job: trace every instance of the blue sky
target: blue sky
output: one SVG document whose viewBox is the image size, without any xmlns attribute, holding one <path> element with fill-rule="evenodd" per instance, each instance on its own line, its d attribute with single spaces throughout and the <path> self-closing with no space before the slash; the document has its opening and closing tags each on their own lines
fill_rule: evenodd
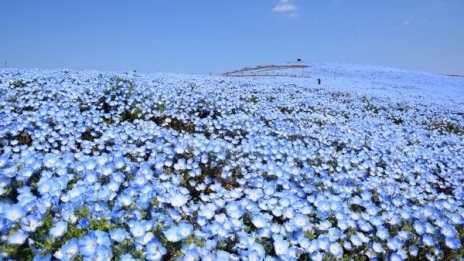
<svg viewBox="0 0 464 261">
<path fill-rule="evenodd" d="M 31 1 L 1 0 L 0 5 L 0 56 L 1 66 L 6 60 L 9 67 L 30 68 L 57 68 L 90 69 L 123 71 L 135 69 L 142 72 L 190 72 L 197 73 L 225 71 L 253 65 L 277 63 L 291 61 L 298 57 L 308 61 L 322 61 L 367 64 L 371 64 L 449 74 L 464 74 L 464 1 L 460 0 L 252 0 L 168 0 L 161 1 L 79 0 L 57 0 Z"/>
</svg>

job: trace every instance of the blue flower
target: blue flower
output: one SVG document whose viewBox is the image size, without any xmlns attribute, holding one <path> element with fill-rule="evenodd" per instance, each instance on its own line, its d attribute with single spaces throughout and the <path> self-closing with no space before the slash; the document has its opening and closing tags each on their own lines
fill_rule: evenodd
<svg viewBox="0 0 464 261">
<path fill-rule="evenodd" d="M 426 232 L 426 228 L 424 223 L 420 221 L 416 221 L 418 220 L 415 221 L 413 226 L 417 234 L 422 235 Z"/>
<path fill-rule="evenodd" d="M 118 229 L 114 229 L 110 230 L 110 236 L 112 240 L 117 242 L 121 242 L 126 239 L 129 235 L 127 231 L 123 229 L 117 228 Z"/>
<path fill-rule="evenodd" d="M 8 244 L 17 245 L 22 245 L 28 237 L 28 233 L 25 232 L 21 230 L 19 230 L 9 236 L 8 237 L 8 241 L 7 239 Z"/>
<path fill-rule="evenodd" d="M 390 237 L 388 229 L 387 229 L 383 227 L 378 227 L 377 229 L 376 236 L 383 240 L 387 240 Z"/>
<path fill-rule="evenodd" d="M 260 214 L 253 216 L 251 222 L 252 220 L 253 225 L 257 228 L 262 228 L 266 226 L 267 224 L 267 220 L 264 215 Z"/>
<path fill-rule="evenodd" d="M 325 251 L 328 251 L 329 246 L 331 242 L 330 243 L 330 239 L 326 236 L 320 236 L 317 240 L 318 244 L 318 248 Z"/>
<path fill-rule="evenodd" d="M 51 228 L 49 233 L 51 237 L 58 238 L 62 236 L 67 232 L 68 224 L 66 221 L 61 221 L 54 224 L 53 228 Z"/>
<path fill-rule="evenodd" d="M 412 255 L 410 256 L 415 256 L 413 257 L 417 256 L 417 255 L 419 251 L 419 250 L 416 246 L 412 245 L 411 245 L 408 250 L 410 251 L 408 252 Z"/>
<path fill-rule="evenodd" d="M 435 245 L 435 241 L 432 236 L 428 235 L 424 235 L 422 239 L 425 245 L 430 247 Z"/>
<path fill-rule="evenodd" d="M 129 224 L 130 230 L 130 231 L 135 238 L 136 236 L 136 238 L 144 236 L 146 232 L 145 224 L 144 224 L 141 222 L 136 221 Z"/>
<path fill-rule="evenodd" d="M 78 241 L 76 238 L 72 238 L 72 239 L 66 242 L 61 248 L 54 256 L 59 259 L 62 260 L 73 260 L 79 253 L 79 246 Z"/>
<path fill-rule="evenodd" d="M 158 240 L 154 238 L 146 245 L 146 248 L 145 259 L 154 261 L 161 260 L 163 256 L 167 253 L 167 251 Z"/>
<path fill-rule="evenodd" d="M 103 245 L 99 245 L 96 249 L 96 254 L 95 259 L 98 260 L 103 260 L 101 261 L 107 260 L 111 260 L 113 256 L 112 251 L 112 250 L 109 246 Z"/>
<path fill-rule="evenodd" d="M 337 258 L 341 258 L 343 255 L 343 250 L 341 246 L 336 242 L 330 244 L 329 249 L 328 249 L 330 254 Z"/>
<path fill-rule="evenodd" d="M 169 241 L 173 242 L 177 242 L 186 238 L 192 234 L 193 226 L 187 223 L 183 223 L 177 226 L 174 226 L 163 232 L 165 236 Z"/>
<path fill-rule="evenodd" d="M 11 221 L 11 222 L 15 222 L 20 219 L 27 214 L 26 213 L 26 212 L 21 206 L 17 205 L 12 205 L 8 207 L 4 207 L 4 214 L 5 218 Z"/>
<path fill-rule="evenodd" d="M 172 227 L 163 232 L 167 240 L 171 242 L 177 242 L 181 240 L 182 239 L 178 232 L 178 231 L 177 227 Z"/>
<path fill-rule="evenodd" d="M 445 245 L 449 248 L 454 250 L 459 249 L 460 249 L 462 245 L 461 244 L 460 240 L 454 237 L 446 237 L 445 240 Z"/>
<path fill-rule="evenodd" d="M 79 245 L 80 252 L 83 256 L 87 257 L 91 257 L 95 255 L 95 252 L 98 245 L 98 239 L 94 232 L 90 231 L 87 235 L 81 238 L 78 243 Z"/>
<path fill-rule="evenodd" d="M 396 252 L 393 252 L 390 256 L 390 260 L 393 261 L 400 261 L 404 260 L 404 258 Z"/>
<path fill-rule="evenodd" d="M 445 237 L 453 237 L 457 234 L 457 230 L 451 225 L 450 224 L 446 224 L 442 227 L 441 232 Z"/>
<path fill-rule="evenodd" d="M 43 222 L 42 221 L 38 216 L 33 215 L 29 215 L 21 221 L 21 229 L 26 232 L 35 232 L 38 227 L 42 225 Z"/>
<path fill-rule="evenodd" d="M 172 195 L 170 201 L 172 206 L 177 207 L 178 207 L 182 206 L 186 204 L 189 198 L 186 196 L 181 194 L 175 193 L 177 194 Z"/>
<path fill-rule="evenodd" d="M 274 249 L 275 253 L 279 256 L 285 256 L 288 254 L 289 248 L 289 242 L 285 240 L 280 236 L 276 236 L 275 238 L 274 236 L 274 241 L 273 246 L 274 244 Z"/>
<path fill-rule="evenodd" d="M 302 214 L 298 214 L 293 217 L 293 222 L 298 228 L 302 228 L 306 227 L 309 223 L 309 219 L 308 216 Z"/>
<path fill-rule="evenodd" d="M 85 217 L 81 218 L 78 222 L 78 223 L 76 227 L 79 229 L 84 229 L 88 228 L 90 224 L 90 220 L 88 218 Z"/>
<path fill-rule="evenodd" d="M 376 242 L 374 242 L 373 245 L 373 250 L 377 253 L 384 253 L 385 251 L 381 244 L 382 243 Z"/>
<path fill-rule="evenodd" d="M 49 168 L 54 166 L 55 164 L 58 160 L 58 158 L 53 154 L 49 154 L 45 155 L 43 162 L 44 160 L 44 165 Z"/>
</svg>

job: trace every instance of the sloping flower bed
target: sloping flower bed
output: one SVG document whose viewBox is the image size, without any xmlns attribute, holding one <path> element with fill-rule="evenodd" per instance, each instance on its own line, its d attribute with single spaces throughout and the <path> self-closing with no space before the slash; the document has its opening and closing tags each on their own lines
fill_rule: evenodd
<svg viewBox="0 0 464 261">
<path fill-rule="evenodd" d="M 464 137 L 464 113 L 454 104 L 439 104 L 366 95 L 353 91 L 339 91 L 310 84 L 304 79 L 253 79 L 160 74 L 148 75 L 68 71 L 11 70 L 0 70 L 0 250 L 4 259 L 67 260 L 175 260 L 258 260 L 391 259 L 455 259 L 464 257 Z"/>
</svg>

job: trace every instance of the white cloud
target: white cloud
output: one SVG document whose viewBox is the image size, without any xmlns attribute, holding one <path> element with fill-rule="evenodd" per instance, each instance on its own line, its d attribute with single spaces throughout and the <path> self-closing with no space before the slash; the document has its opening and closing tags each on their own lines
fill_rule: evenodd
<svg viewBox="0 0 464 261">
<path fill-rule="evenodd" d="M 409 18 L 404 21 L 403 20 L 403 25 L 406 26 L 408 26 L 413 20 L 413 18 L 411 17 Z"/>
<path fill-rule="evenodd" d="M 289 17 L 292 18 L 296 18 L 300 17 L 300 13 L 297 12 L 293 12 L 289 14 Z"/>
<path fill-rule="evenodd" d="M 299 17 L 299 13 L 297 12 L 298 8 L 291 0 L 279 0 L 279 3 L 274 7 L 272 11 L 274 12 L 281 13 L 288 13 L 290 18 L 295 18 Z"/>
</svg>

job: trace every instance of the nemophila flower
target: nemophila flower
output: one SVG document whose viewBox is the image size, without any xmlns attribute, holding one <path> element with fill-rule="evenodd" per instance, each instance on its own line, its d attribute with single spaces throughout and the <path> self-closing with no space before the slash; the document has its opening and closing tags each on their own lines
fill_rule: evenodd
<svg viewBox="0 0 464 261">
<path fill-rule="evenodd" d="M 167 253 L 167 251 L 157 239 L 152 239 L 146 246 L 146 248 L 145 259 L 150 260 L 161 260 L 163 256 Z"/>
<path fill-rule="evenodd" d="M 179 207 L 185 205 L 187 203 L 188 199 L 188 197 L 182 194 L 181 194 L 175 193 L 177 194 L 171 195 L 170 201 L 171 205 L 175 207 Z"/>
<path fill-rule="evenodd" d="M 259 215 L 253 215 L 252 220 L 251 220 L 253 224 L 256 228 L 262 228 L 266 226 L 268 222 L 267 218 L 262 214 L 257 214 Z"/>
<path fill-rule="evenodd" d="M 417 234 L 422 235 L 426 232 L 426 228 L 424 222 L 418 221 L 416 220 L 413 225 L 414 228 Z"/>
<path fill-rule="evenodd" d="M 435 228 L 431 223 L 427 222 L 425 223 L 426 233 L 430 234 L 434 234 L 436 229 Z"/>
<path fill-rule="evenodd" d="M 372 246 L 372 247 L 375 252 L 380 254 L 385 252 L 385 250 L 382 246 L 382 244 L 378 242 L 374 242 Z"/>
<path fill-rule="evenodd" d="M 52 167 L 57 163 L 58 159 L 54 154 L 47 154 L 46 156 L 45 154 L 44 161 L 43 159 L 44 163 L 44 164 L 47 168 L 51 168 Z"/>
<path fill-rule="evenodd" d="M 129 224 L 130 231 L 133 236 L 137 238 L 140 237 L 141 237 L 146 233 L 146 229 L 145 224 L 141 223 L 143 222 L 134 221 Z"/>
<path fill-rule="evenodd" d="M 409 252 L 411 256 L 412 256 L 416 257 L 419 251 L 419 250 L 416 246 L 412 245 L 408 248 L 408 250 Z"/>
<path fill-rule="evenodd" d="M 79 242 L 76 238 L 72 238 L 72 239 L 66 242 L 54 255 L 57 259 L 64 260 L 73 260 L 79 253 Z"/>
<path fill-rule="evenodd" d="M 289 242 L 285 240 L 280 236 L 276 236 L 275 238 L 274 236 L 274 241 L 273 246 L 274 244 L 274 250 L 277 256 L 285 256 L 288 254 L 289 248 Z"/>
<path fill-rule="evenodd" d="M 395 251 L 399 249 L 403 246 L 403 243 L 396 237 L 394 237 L 394 238 L 387 240 L 387 244 L 388 248 Z"/>
<path fill-rule="evenodd" d="M 339 229 L 335 228 L 330 228 L 327 233 L 328 236 L 331 242 L 334 242 L 338 240 L 339 238 L 340 240 L 341 232 Z"/>
<path fill-rule="evenodd" d="M 318 245 L 318 249 L 325 250 L 323 251 L 328 251 L 328 250 L 330 243 L 331 243 L 329 238 L 325 236 L 322 236 L 317 239 Z"/>
<path fill-rule="evenodd" d="M 29 215 L 21 220 L 21 229 L 26 232 L 33 232 L 39 227 L 43 224 L 42 219 L 37 216 L 33 215 Z"/>
<path fill-rule="evenodd" d="M 350 237 L 351 244 L 352 242 L 354 246 L 358 247 L 362 245 L 363 243 L 361 239 L 358 234 L 355 234 Z"/>
<path fill-rule="evenodd" d="M 22 245 L 28 237 L 28 233 L 25 232 L 21 230 L 19 230 L 8 236 L 8 241 L 7 239 L 8 244 L 15 245 Z"/>
<path fill-rule="evenodd" d="M 445 239 L 445 245 L 449 248 L 454 250 L 459 249 L 462 247 L 460 240 L 456 238 L 453 236 L 447 236 Z"/>
<path fill-rule="evenodd" d="M 364 221 L 360 221 L 362 222 L 358 222 L 358 226 L 360 230 L 364 232 L 368 232 L 368 233 L 372 231 L 373 229 L 371 225 L 368 222 Z"/>
<path fill-rule="evenodd" d="M 98 260 L 111 260 L 113 256 L 113 255 L 112 251 L 110 247 L 105 245 L 100 245 L 96 248 L 95 259 Z"/>
<path fill-rule="evenodd" d="M 348 229 L 349 225 L 347 221 L 345 220 L 338 220 L 337 224 L 338 228 L 342 229 L 340 230 L 344 230 Z"/>
<path fill-rule="evenodd" d="M 230 202 L 232 203 L 227 204 L 226 208 L 226 212 L 229 217 L 238 219 L 243 215 L 243 211 L 242 207 L 238 204 L 234 202 Z"/>
<path fill-rule="evenodd" d="M 122 206 L 127 206 L 131 205 L 133 201 L 133 197 L 129 195 L 125 194 L 126 195 L 122 195 L 118 198 L 120 201 Z"/>
<path fill-rule="evenodd" d="M 376 216 L 372 217 L 369 221 L 372 225 L 376 226 L 380 226 L 384 224 L 384 223 L 383 219 L 379 216 Z"/>
<path fill-rule="evenodd" d="M 129 235 L 129 234 L 126 230 L 117 228 L 118 229 L 111 229 L 109 233 L 112 240 L 117 242 L 121 242 L 126 239 Z"/>
<path fill-rule="evenodd" d="M 191 235 L 193 230 L 193 226 L 191 224 L 187 223 L 182 223 L 178 225 L 178 232 L 182 238 L 186 238 Z"/>
<path fill-rule="evenodd" d="M 332 223 L 328 220 L 327 220 L 320 222 L 317 226 L 318 229 L 325 231 L 332 227 Z"/>
<path fill-rule="evenodd" d="M 211 219 L 215 214 L 215 210 L 213 205 L 208 204 L 208 205 L 203 208 L 202 207 L 198 213 L 199 216 L 204 217 L 208 219 Z"/>
<path fill-rule="evenodd" d="M 171 242 L 177 242 L 183 239 L 182 238 L 180 235 L 177 227 L 172 227 L 167 230 L 163 232 L 167 240 Z"/>
<path fill-rule="evenodd" d="M 61 221 L 56 223 L 55 224 L 51 229 L 49 233 L 50 236 L 56 238 L 58 238 L 64 235 L 67 231 L 68 227 L 68 223 L 65 221 Z"/>
<path fill-rule="evenodd" d="M 457 234 L 457 230 L 451 225 L 450 224 L 446 224 L 442 227 L 441 231 L 442 235 L 444 235 L 446 237 L 453 237 Z"/>
<path fill-rule="evenodd" d="M 390 260 L 393 261 L 401 261 L 405 259 L 401 256 L 401 255 L 396 252 L 393 252 L 390 256 Z"/>
<path fill-rule="evenodd" d="M 343 255 L 343 250 L 341 246 L 338 243 L 334 242 L 329 245 L 329 249 L 328 249 L 330 254 L 337 258 L 341 258 Z"/>
<path fill-rule="evenodd" d="M 86 169 L 86 170 L 91 171 L 95 169 L 97 165 L 97 162 L 94 160 L 91 159 L 87 160 L 84 164 L 84 165 Z"/>
<path fill-rule="evenodd" d="M 12 178 L 16 175 L 17 171 L 17 166 L 10 166 L 10 167 L 3 169 L 3 171 L 2 175 L 9 178 Z"/>
<path fill-rule="evenodd" d="M 3 211 L 5 218 L 12 222 L 15 222 L 20 219 L 25 215 L 26 215 L 26 212 L 21 206 L 17 205 L 11 205 L 9 206 L 5 206 L 3 207 Z"/>
<path fill-rule="evenodd" d="M 430 247 L 435 245 L 435 241 L 432 236 L 428 235 L 424 235 L 422 239 L 425 245 Z"/>
<path fill-rule="evenodd" d="M 152 232 L 149 232 L 145 233 L 142 237 L 136 238 L 136 242 L 139 244 L 144 246 L 154 238 L 154 236 Z"/>
<path fill-rule="evenodd" d="M 1 156 L 0 157 L 0 168 L 1 168 L 5 167 L 8 161 L 9 155 L 10 154 L 6 153 Z"/>
<path fill-rule="evenodd" d="M 405 241 L 406 241 L 412 238 L 412 234 L 410 232 L 406 231 L 399 231 L 397 236 L 400 240 Z"/>
<path fill-rule="evenodd" d="M 49 255 L 43 255 L 45 256 L 39 255 L 35 255 L 32 260 L 35 261 L 51 261 L 52 259 L 52 258 L 51 254 L 47 254 Z"/>
<path fill-rule="evenodd" d="M 90 224 L 90 220 L 87 218 L 86 217 L 79 219 L 79 220 L 76 226 L 77 228 L 82 229 L 88 228 Z"/>
<path fill-rule="evenodd" d="M 302 228 L 306 227 L 309 223 L 309 219 L 306 215 L 300 214 L 298 214 L 293 217 L 293 222 L 297 228 Z"/>
<path fill-rule="evenodd" d="M 343 244 L 344 249 L 349 250 L 347 251 L 351 251 L 353 248 L 352 244 L 348 241 L 344 241 Z"/>
<path fill-rule="evenodd" d="M 376 236 L 383 240 L 387 240 L 390 236 L 388 231 L 389 230 L 383 227 L 378 227 L 377 229 Z"/>
<path fill-rule="evenodd" d="M 98 245 L 98 240 L 97 236 L 93 233 L 88 233 L 87 235 L 79 239 L 78 242 L 79 247 L 81 255 L 85 257 L 90 257 L 94 256 Z"/>
<path fill-rule="evenodd" d="M 311 260 L 320 261 L 324 260 L 325 256 L 324 253 L 320 252 L 314 252 L 310 254 L 310 258 Z"/>
<path fill-rule="evenodd" d="M 107 233 L 93 231 L 98 246 L 115 247 L 116 240 L 123 240 L 134 253 L 144 258 L 153 235 L 153 224 L 175 228 L 173 237 L 182 240 L 179 226 L 198 213 L 195 238 L 216 238 L 229 243 L 245 230 L 243 214 L 249 213 L 259 229 L 247 231 L 253 238 L 275 238 L 278 234 L 289 244 L 287 253 L 279 259 L 295 259 L 306 252 L 314 259 L 321 260 L 328 255 L 318 247 L 318 240 L 304 239 L 306 231 L 329 240 L 328 253 L 332 243 L 343 244 L 344 251 L 354 251 L 359 246 L 367 257 L 375 259 L 377 251 L 388 258 L 393 251 L 403 258 L 420 252 L 434 241 L 435 247 L 425 255 L 430 259 L 443 254 L 447 235 L 458 238 L 457 227 L 463 223 L 459 184 L 462 148 L 458 137 L 439 125 L 443 118 L 453 126 L 460 121 L 447 109 L 452 100 L 432 98 L 435 92 L 420 100 L 412 96 L 419 90 L 424 93 L 436 84 L 444 88 L 458 84 L 444 77 L 430 78 L 420 75 L 354 67 L 312 64 L 313 75 L 343 75 L 343 80 L 332 82 L 337 90 L 351 95 L 337 95 L 330 89 L 301 88 L 303 79 L 215 79 L 197 76 L 144 75 L 64 71 L 47 72 L 9 69 L 0 73 L 0 87 L 5 87 L 5 98 L 0 104 L 5 116 L 0 133 L 3 144 L 0 160 L 0 192 L 9 203 L 12 194 L 25 213 L 11 220 L 6 217 L 10 203 L 1 204 L 0 214 L 4 219 L 0 226 L 4 240 L 18 229 L 42 239 L 52 237 L 37 229 L 37 223 L 50 215 L 85 230 L 91 225 L 87 217 L 129 224 L 129 220 L 145 224 L 145 233 L 136 239 L 129 226 L 126 232 L 109 230 L 113 246 Z M 208 239 L 203 247 L 187 244 L 181 250 L 185 258 L 217 258 L 217 242 Z M 264 254 L 250 247 L 254 242 L 236 243 L 234 254 L 219 251 L 219 257 L 234 259 L 264 259 Z M 388 90 L 392 86 L 416 86 L 400 96 Z M 444 183 L 456 188 L 445 194 L 428 185 Z M 110 258 L 106 247 L 84 259 Z M 392 238 L 381 233 L 389 225 L 400 231 Z M 170 204 L 174 193 L 188 198 L 183 204 Z M 441 135 L 429 135 L 437 130 L 423 129 L 424 118 L 428 127 L 438 125 Z M 29 133 L 33 141 L 31 146 L 19 143 Z M 313 225 L 300 215 L 314 216 L 320 221 Z M 410 246 L 413 235 L 419 236 L 417 251 Z M 269 213 L 284 224 L 271 223 L 264 213 Z M 362 88 L 352 89 L 353 78 L 364 83 Z M 76 216 L 82 206 L 88 207 L 86 217 Z M 439 169 L 441 182 L 431 173 L 431 169 Z M 22 110 L 26 103 L 35 110 Z M 443 156 L 438 161 L 433 158 L 437 153 Z M 105 96 L 104 106 L 97 98 Z M 393 123 L 390 117 L 402 120 Z M 156 196 L 156 206 L 150 204 Z M 415 220 L 423 223 L 414 227 Z M 398 83 L 388 80 L 394 76 Z M 38 231 L 47 235 L 34 235 Z M 236 95 L 238 89 L 243 98 Z"/>
<path fill-rule="evenodd" d="M 130 254 L 126 254 L 122 255 L 118 258 L 122 261 L 134 261 L 138 260 L 136 259 Z"/>
</svg>

